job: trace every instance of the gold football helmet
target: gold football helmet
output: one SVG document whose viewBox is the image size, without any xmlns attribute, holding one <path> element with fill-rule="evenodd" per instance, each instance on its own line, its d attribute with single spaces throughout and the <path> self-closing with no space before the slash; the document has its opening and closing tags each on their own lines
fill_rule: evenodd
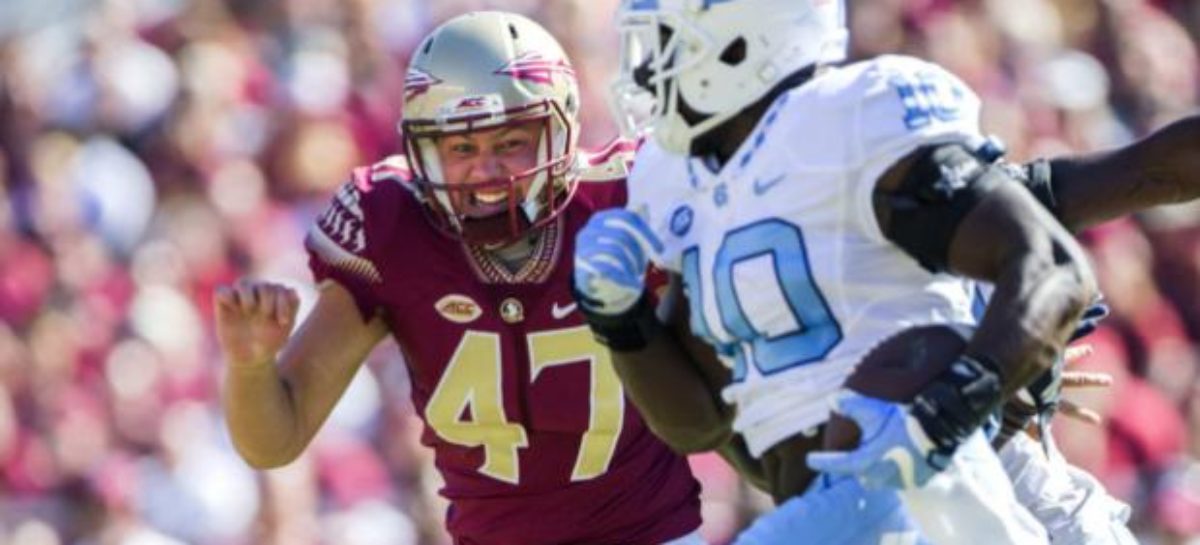
<svg viewBox="0 0 1200 545">
<path fill-rule="evenodd" d="M 448 233 L 473 243 L 496 244 L 513 240 L 552 221 L 566 206 L 575 191 L 574 163 L 578 136 L 579 91 L 574 71 L 559 43 L 540 25 L 522 16 L 503 12 L 475 12 L 452 19 L 435 29 L 418 47 L 410 63 L 405 83 L 404 109 L 400 127 L 415 187 L 430 209 L 436 224 Z M 535 121 L 541 122 L 537 166 L 525 172 L 481 182 L 447 184 L 439 160 L 435 140 L 444 136 Z M 502 191 L 507 195 L 506 213 L 482 218 L 471 217 L 455 205 L 480 192 L 494 193 Z"/>
</svg>

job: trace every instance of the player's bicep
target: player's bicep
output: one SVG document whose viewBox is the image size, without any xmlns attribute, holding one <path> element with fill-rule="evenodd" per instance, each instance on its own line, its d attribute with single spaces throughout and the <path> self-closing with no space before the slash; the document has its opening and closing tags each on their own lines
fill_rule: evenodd
<svg viewBox="0 0 1200 545">
<path fill-rule="evenodd" d="M 336 404 L 358 369 L 374 347 L 387 333 L 387 326 L 380 315 L 364 321 L 351 292 L 336 281 L 326 280 L 320 284 L 317 302 L 285 346 L 280 356 L 280 375 L 290 390 L 305 443 L 317 430 Z"/>
<path fill-rule="evenodd" d="M 873 201 L 876 217 L 885 236 L 931 272 L 951 271 L 981 280 L 996 281 L 1003 264 L 1015 255 L 1030 252 L 1052 256 L 1058 246 L 1070 246 L 1069 235 L 1014 176 L 1011 170 L 979 157 L 963 143 L 949 143 L 918 148 L 886 171 L 876 185 Z"/>
<path fill-rule="evenodd" d="M 861 100 L 851 164 L 860 166 L 850 181 L 855 216 L 860 222 L 865 234 L 875 242 L 894 238 L 887 230 L 893 207 L 899 212 L 914 208 L 906 194 L 897 195 L 901 200 L 883 200 L 902 188 L 938 192 L 941 188 L 903 188 L 910 180 L 910 172 L 930 167 L 921 161 L 927 150 L 933 150 L 945 144 L 985 142 L 978 125 L 980 100 L 959 78 L 935 65 L 909 58 L 892 58 L 883 64 Z M 929 233 L 915 233 L 920 238 L 926 238 Z M 922 265 L 928 269 L 932 267 L 922 258 Z"/>
<path fill-rule="evenodd" d="M 1028 191 L 1016 184 L 1002 184 L 991 191 L 964 217 L 955 230 L 948 254 L 948 269 L 976 279 L 996 282 L 1018 255 L 1041 256 L 1048 264 L 1061 265 L 1070 261 L 1082 262 L 1086 260 L 1074 239 L 1040 204 Z"/>
</svg>

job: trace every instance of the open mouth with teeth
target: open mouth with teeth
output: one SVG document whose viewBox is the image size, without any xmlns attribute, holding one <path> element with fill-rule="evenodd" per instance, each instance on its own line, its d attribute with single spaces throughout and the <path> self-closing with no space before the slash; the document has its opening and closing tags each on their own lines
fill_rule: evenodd
<svg viewBox="0 0 1200 545">
<path fill-rule="evenodd" d="M 489 245 L 514 241 L 524 233 L 553 221 L 563 210 L 574 193 L 575 184 L 557 183 L 551 178 L 540 185 L 536 184 L 537 177 L 558 164 L 552 163 L 518 175 L 485 181 L 445 184 L 417 178 L 413 182 L 423 190 L 428 198 L 436 225 L 452 237 L 461 238 L 472 243 Z M 537 202 L 530 202 L 531 191 L 537 191 Z"/>
<path fill-rule="evenodd" d="M 507 212 L 509 208 L 508 193 L 501 191 L 491 191 L 489 192 L 473 192 L 468 195 L 463 211 L 465 216 L 469 218 L 477 219 Z"/>
</svg>

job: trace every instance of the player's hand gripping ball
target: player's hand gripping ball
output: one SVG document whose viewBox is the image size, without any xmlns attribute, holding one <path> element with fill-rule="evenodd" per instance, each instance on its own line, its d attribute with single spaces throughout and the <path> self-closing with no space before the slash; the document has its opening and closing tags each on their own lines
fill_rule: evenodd
<svg viewBox="0 0 1200 545">
<path fill-rule="evenodd" d="M 942 468 L 930 456 L 935 446 L 925 435 L 919 423 L 910 414 L 906 405 L 931 381 L 957 360 L 965 348 L 968 331 L 944 325 L 932 325 L 907 329 L 883 341 L 870 351 L 845 383 L 845 388 L 837 395 L 835 411 L 824 432 L 824 452 L 809 454 L 808 461 L 812 469 L 838 474 L 855 474 L 867 488 L 889 487 L 908 488 L 924 484 Z"/>
</svg>

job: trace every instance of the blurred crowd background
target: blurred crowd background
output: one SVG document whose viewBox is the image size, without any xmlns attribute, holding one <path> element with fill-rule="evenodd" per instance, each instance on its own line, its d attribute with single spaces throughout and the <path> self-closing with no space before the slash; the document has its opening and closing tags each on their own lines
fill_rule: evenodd
<svg viewBox="0 0 1200 545">
<path fill-rule="evenodd" d="M 243 545 L 392 545 L 445 543 L 430 456 L 415 441 L 420 426 L 409 403 L 405 372 L 393 345 L 378 350 L 308 454 L 284 470 L 253 472 L 236 456 L 222 424 L 218 400 L 221 364 L 212 334 L 211 289 L 245 275 L 284 281 L 313 299 L 302 246 L 303 231 L 350 168 L 399 151 L 396 125 L 408 52 L 433 25 L 469 9 L 500 8 L 529 14 L 561 39 L 576 63 L 584 91 L 584 143 L 599 145 L 616 134 L 604 102 L 616 55 L 612 0 L 0 0 L 0 545 Z M 1015 160 L 1118 146 L 1193 111 L 1197 100 L 1200 2 L 1129 0 L 855 0 L 851 6 L 855 56 L 901 51 L 929 58 L 956 72 L 985 98 L 985 127 L 1005 140 Z M 1096 351 L 1078 367 L 1113 374 L 1113 388 L 1072 394 L 1106 418 L 1102 428 L 1059 419 L 1054 430 L 1066 455 L 1135 507 L 1132 524 L 1145 543 L 1200 545 L 1200 208 L 1161 209 L 1084 233 L 1114 315 L 1089 341 Z M 766 503 L 746 490 L 718 459 L 702 456 L 692 460 L 705 485 L 705 537 L 723 544 Z"/>
</svg>

